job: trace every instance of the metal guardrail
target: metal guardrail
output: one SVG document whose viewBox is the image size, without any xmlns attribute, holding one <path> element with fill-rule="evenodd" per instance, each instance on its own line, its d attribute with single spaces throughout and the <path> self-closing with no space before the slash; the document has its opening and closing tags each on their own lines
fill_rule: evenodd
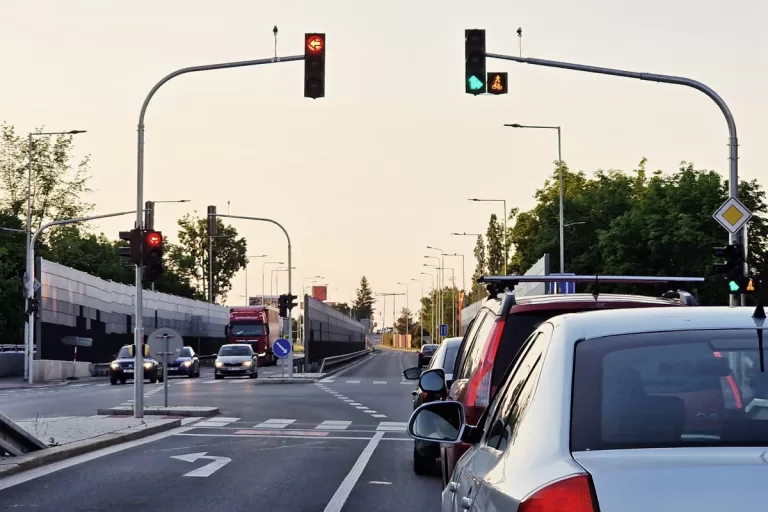
<svg viewBox="0 0 768 512">
<path fill-rule="evenodd" d="M 25 346 L 22 344 L 0 344 L 0 352 L 16 352 L 25 353 Z M 35 344 L 34 349 L 35 354 L 36 352 L 37 346 Z"/>
<path fill-rule="evenodd" d="M 361 357 L 372 352 L 372 349 L 367 348 L 361 351 L 337 356 L 328 357 L 323 359 L 320 368 L 319 373 L 323 373 L 326 366 L 331 366 Z"/>
<path fill-rule="evenodd" d="M 47 445 L 23 429 L 9 418 L 0 413 L 0 455 L 6 454 L 13 457 L 18 456 L 22 456 L 31 452 L 41 450 L 47 448 Z"/>
</svg>

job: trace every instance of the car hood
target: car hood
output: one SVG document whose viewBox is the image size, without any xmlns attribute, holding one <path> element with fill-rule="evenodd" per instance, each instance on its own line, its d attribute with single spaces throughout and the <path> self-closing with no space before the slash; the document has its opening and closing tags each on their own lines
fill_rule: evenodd
<svg viewBox="0 0 768 512">
<path fill-rule="evenodd" d="M 217 361 L 224 363 L 243 363 L 241 362 L 252 360 L 252 356 L 242 356 L 236 355 L 238 356 L 217 356 Z"/>
<path fill-rule="evenodd" d="M 600 510 L 604 512 L 644 512 L 650 510 L 661 512 L 687 510 L 695 510 L 699 512 L 722 512 L 725 503 L 729 510 L 753 510 L 763 494 L 768 467 L 766 447 L 710 447 L 704 448 L 685 448 L 614 450 L 573 453 L 574 459 L 592 475 Z"/>
</svg>

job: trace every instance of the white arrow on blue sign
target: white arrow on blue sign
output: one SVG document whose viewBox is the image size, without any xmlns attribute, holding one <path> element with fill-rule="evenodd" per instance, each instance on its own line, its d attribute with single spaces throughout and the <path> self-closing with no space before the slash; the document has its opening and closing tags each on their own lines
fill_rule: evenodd
<svg viewBox="0 0 768 512">
<path fill-rule="evenodd" d="M 439 332 L 441 337 L 446 337 L 448 334 L 448 325 L 446 324 L 440 324 L 439 328 Z"/>
<path fill-rule="evenodd" d="M 291 342 L 287 339 L 283 338 L 279 338 L 274 341 L 272 348 L 273 352 L 279 359 L 287 358 L 291 354 L 292 350 L 292 346 Z"/>
</svg>

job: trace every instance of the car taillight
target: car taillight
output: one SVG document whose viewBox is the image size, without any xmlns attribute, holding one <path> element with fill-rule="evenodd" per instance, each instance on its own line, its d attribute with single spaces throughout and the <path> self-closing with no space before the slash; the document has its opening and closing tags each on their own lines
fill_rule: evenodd
<svg viewBox="0 0 768 512">
<path fill-rule="evenodd" d="M 578 475 L 551 484 L 537 491 L 521 503 L 519 507 L 519 512 L 596 512 L 597 508 L 593 498 L 591 482 L 588 475 Z"/>
<path fill-rule="evenodd" d="M 726 380 L 727 384 L 733 396 L 735 407 L 737 409 L 743 409 L 743 403 L 738 385 L 735 380 L 734 375 L 727 375 Z M 722 354 L 719 352 L 713 352 L 714 358 L 723 358 Z"/>
<path fill-rule="evenodd" d="M 480 356 L 480 362 L 468 384 L 466 405 L 469 407 L 479 407 L 484 408 L 488 406 L 493 392 L 492 385 L 492 376 L 495 356 L 501 339 L 504 326 L 504 320 L 500 318 L 496 320 L 489 336 L 489 340 L 485 346 Z"/>
</svg>

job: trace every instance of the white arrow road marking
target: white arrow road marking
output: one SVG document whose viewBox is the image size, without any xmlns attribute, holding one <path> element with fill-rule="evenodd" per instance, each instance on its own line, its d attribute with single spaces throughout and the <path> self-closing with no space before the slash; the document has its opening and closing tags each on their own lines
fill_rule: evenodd
<svg viewBox="0 0 768 512">
<path fill-rule="evenodd" d="M 171 458 L 188 462 L 194 462 L 200 459 L 207 459 L 212 460 L 212 462 L 202 467 L 187 473 L 181 476 L 188 477 L 207 477 L 223 467 L 231 461 L 231 459 L 226 457 L 210 456 L 206 455 L 208 452 L 200 452 L 185 455 L 171 456 Z"/>
</svg>

